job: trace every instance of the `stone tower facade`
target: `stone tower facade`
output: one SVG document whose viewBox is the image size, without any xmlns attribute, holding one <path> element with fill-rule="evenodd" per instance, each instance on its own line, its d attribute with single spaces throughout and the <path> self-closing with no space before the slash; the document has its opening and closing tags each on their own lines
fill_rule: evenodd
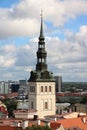
<svg viewBox="0 0 87 130">
<path fill-rule="evenodd" d="M 45 40 L 43 32 L 43 18 L 41 14 L 41 21 L 40 34 L 38 44 L 38 49 L 36 54 L 37 56 L 37 60 L 36 69 L 37 70 L 31 71 L 29 81 L 28 79 L 29 89 L 29 109 L 33 109 L 37 111 L 37 115 L 39 118 L 43 118 L 48 115 L 54 115 L 56 110 L 55 107 L 55 80 L 53 76 L 53 73 L 49 71 L 48 72 L 46 61 L 47 53 L 45 49 L 45 43 L 44 39 Z"/>
</svg>

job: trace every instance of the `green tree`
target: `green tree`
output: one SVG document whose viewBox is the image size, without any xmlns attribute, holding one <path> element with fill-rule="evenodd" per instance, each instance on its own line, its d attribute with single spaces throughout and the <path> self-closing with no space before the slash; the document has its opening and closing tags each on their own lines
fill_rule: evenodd
<svg viewBox="0 0 87 130">
<path fill-rule="evenodd" d="M 14 115 L 13 116 L 13 111 L 16 110 L 17 106 L 17 101 L 7 98 L 5 99 L 3 100 L 5 101 L 3 101 L 6 106 L 7 106 L 8 114 L 9 117 L 13 117 Z"/>
<path fill-rule="evenodd" d="M 75 104 L 76 103 L 76 99 L 71 97 L 69 100 L 69 101 L 71 104 Z"/>
<path fill-rule="evenodd" d="M 87 96 L 84 96 L 81 101 L 80 103 L 84 103 L 83 104 L 87 103 Z"/>
<path fill-rule="evenodd" d="M 30 127 L 27 127 L 26 130 L 52 130 L 50 127 L 46 126 L 34 126 Z"/>
<path fill-rule="evenodd" d="M 32 125 L 34 126 L 30 126 L 25 129 L 26 130 L 53 130 L 48 126 L 38 126 Z M 17 128 L 17 130 L 22 130 L 22 128 Z"/>
</svg>

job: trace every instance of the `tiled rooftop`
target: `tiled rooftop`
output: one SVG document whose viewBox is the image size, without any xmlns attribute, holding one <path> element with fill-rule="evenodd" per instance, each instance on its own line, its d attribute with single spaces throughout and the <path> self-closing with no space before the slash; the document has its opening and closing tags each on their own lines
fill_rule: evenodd
<svg viewBox="0 0 87 130">
<path fill-rule="evenodd" d="M 62 126 L 66 129 L 70 128 L 70 127 L 75 128 L 79 127 L 78 128 L 83 130 L 87 130 L 87 116 L 83 116 L 83 117 L 72 118 L 68 119 L 62 119 L 55 122 L 56 121 L 51 122 L 50 126 L 52 127 L 50 128 L 55 128 L 56 126 L 56 128 L 60 125 L 58 124 L 62 124 Z M 58 126 L 57 127 L 57 125 L 58 125 Z"/>
</svg>

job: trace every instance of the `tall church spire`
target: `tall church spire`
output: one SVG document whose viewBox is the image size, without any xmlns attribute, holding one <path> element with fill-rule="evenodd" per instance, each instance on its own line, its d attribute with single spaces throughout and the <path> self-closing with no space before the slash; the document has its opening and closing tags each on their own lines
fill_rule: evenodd
<svg viewBox="0 0 87 130">
<path fill-rule="evenodd" d="M 43 28 L 43 11 L 41 9 L 41 24 L 40 33 L 40 37 L 38 38 L 43 38 L 44 40 Z"/>
<path fill-rule="evenodd" d="M 40 33 L 38 45 L 37 58 L 36 71 L 48 70 L 47 69 L 46 58 L 47 54 L 45 50 L 45 42 L 44 41 L 45 37 L 44 39 L 43 28 L 43 15 L 41 10 L 41 22 Z"/>
<path fill-rule="evenodd" d="M 53 83 L 54 80 L 52 72 L 48 71 L 47 66 L 46 60 L 47 56 L 47 53 L 45 49 L 45 43 L 44 39 L 45 41 L 43 30 L 43 15 L 41 10 L 41 21 L 40 32 L 38 44 L 38 49 L 36 53 L 37 58 L 36 69 L 35 71 L 31 71 L 30 77 L 28 81 L 34 82 L 35 81 L 52 81 Z"/>
</svg>

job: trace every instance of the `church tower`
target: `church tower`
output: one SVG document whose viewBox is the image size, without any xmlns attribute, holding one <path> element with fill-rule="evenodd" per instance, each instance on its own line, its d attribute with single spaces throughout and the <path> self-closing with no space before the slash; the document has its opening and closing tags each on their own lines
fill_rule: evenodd
<svg viewBox="0 0 87 130">
<path fill-rule="evenodd" d="M 43 118 L 47 115 L 54 115 L 56 110 L 55 107 L 55 80 L 53 76 L 53 73 L 49 71 L 48 70 L 46 61 L 47 53 L 45 49 L 45 43 L 44 39 L 45 40 L 43 32 L 43 18 L 41 13 L 41 21 L 40 34 L 38 44 L 38 49 L 36 55 L 37 55 L 37 59 L 36 70 L 32 71 L 31 70 L 29 81 L 28 79 L 29 87 L 29 109 L 33 109 L 37 111 L 37 115 L 39 118 Z"/>
</svg>

